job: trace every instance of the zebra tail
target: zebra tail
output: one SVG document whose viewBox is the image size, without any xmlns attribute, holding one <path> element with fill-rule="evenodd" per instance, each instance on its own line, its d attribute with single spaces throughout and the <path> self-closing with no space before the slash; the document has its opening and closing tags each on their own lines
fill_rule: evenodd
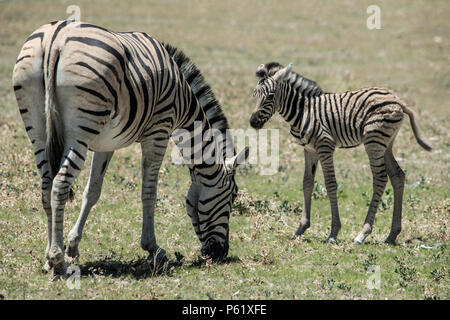
<svg viewBox="0 0 450 320">
<path fill-rule="evenodd" d="M 56 95 L 56 71 L 59 59 L 60 52 L 59 48 L 55 48 L 52 52 L 49 52 L 50 58 L 47 71 L 47 75 L 45 83 L 45 102 L 46 124 L 46 155 L 50 165 L 51 173 L 54 178 L 59 171 L 65 149 L 64 128 L 63 122 L 58 110 Z M 74 194 L 72 187 L 69 192 L 69 199 L 73 200 Z"/>
<path fill-rule="evenodd" d="M 402 104 L 403 112 L 407 114 L 409 117 L 412 129 L 417 142 L 423 148 L 428 151 L 431 151 L 432 149 L 431 145 L 425 140 L 422 138 L 418 127 L 415 118 L 415 114 L 413 110 L 409 108 L 404 104 Z"/>
</svg>

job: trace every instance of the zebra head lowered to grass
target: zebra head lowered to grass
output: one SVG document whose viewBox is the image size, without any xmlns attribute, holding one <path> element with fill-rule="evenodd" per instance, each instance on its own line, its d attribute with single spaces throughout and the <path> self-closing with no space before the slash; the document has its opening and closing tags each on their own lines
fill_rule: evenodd
<svg viewBox="0 0 450 320">
<path fill-rule="evenodd" d="M 331 232 L 328 238 L 328 242 L 335 242 L 341 226 L 336 193 L 337 189 L 333 160 L 334 148 L 353 148 L 363 143 L 368 154 L 373 178 L 373 195 L 362 230 L 354 240 L 361 244 L 372 231 L 376 212 L 389 176 L 394 190 L 394 206 L 391 230 L 385 242 L 394 243 L 401 230 L 402 201 L 405 179 L 405 175 L 393 156 L 392 147 L 405 113 L 409 116 L 412 129 L 415 137 L 420 146 L 430 152 L 431 147 L 420 135 L 413 111 L 389 89 L 374 87 L 340 93 L 322 93 L 315 95 L 306 95 L 296 81 L 291 81 L 293 72 L 291 64 L 283 69 L 275 65 L 276 71 L 269 73 L 273 66 L 261 65 L 256 72 L 260 79 L 254 91 L 256 106 L 250 118 L 251 127 L 259 129 L 277 112 L 289 123 L 291 133 L 304 148 L 305 158 L 305 171 L 303 181 L 304 205 L 300 225 L 295 235 L 300 237 L 310 225 L 311 199 L 317 165 L 320 160 L 324 175 L 326 187 L 330 202 L 332 217 Z"/>
<path fill-rule="evenodd" d="M 165 259 L 165 252 L 157 246 L 154 229 L 154 213 L 159 170 L 171 135 L 177 130 L 186 133 L 181 140 L 177 135 L 175 143 L 183 150 L 191 175 L 192 183 L 186 198 L 187 211 L 202 246 L 202 252 L 214 259 L 224 258 L 228 254 L 229 220 L 232 204 L 238 189 L 234 178 L 236 166 L 244 161 L 248 154 L 247 148 L 236 155 L 231 137 L 227 136 L 228 122 L 212 92 L 198 69 L 180 50 L 140 32 L 115 33 L 95 25 L 80 22 L 58 21 L 42 26 L 30 35 L 23 46 L 13 71 L 13 84 L 19 109 L 34 150 L 35 158 L 42 180 L 42 203 L 48 219 L 48 242 L 46 252 L 46 268 L 56 274 L 65 274 L 66 268 L 63 235 L 64 208 L 74 181 L 83 167 L 88 149 L 94 151 L 89 181 L 84 192 L 80 216 L 68 236 L 67 256 L 78 257 L 78 246 L 89 211 L 99 198 L 105 172 L 114 151 L 139 141 L 142 151 L 142 189 L 143 217 L 141 247 L 150 253 L 150 257 Z M 224 136 L 220 145 L 213 129 Z M 206 162 L 203 156 L 206 150 L 211 155 Z"/>
</svg>

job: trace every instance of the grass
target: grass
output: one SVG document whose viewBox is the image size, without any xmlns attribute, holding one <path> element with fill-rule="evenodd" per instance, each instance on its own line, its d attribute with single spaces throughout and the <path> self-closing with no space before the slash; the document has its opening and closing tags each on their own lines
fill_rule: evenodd
<svg viewBox="0 0 450 320">
<path fill-rule="evenodd" d="M 18 1 L 0 2 L 0 113 L 0 298 L 11 299 L 365 299 L 449 299 L 449 243 L 450 191 L 449 143 L 450 139 L 448 93 L 450 86 L 449 40 L 448 36 L 450 5 L 445 1 L 435 1 L 431 7 L 427 1 L 377 1 L 341 2 L 278 1 L 276 6 L 269 1 L 198 1 L 194 4 L 182 1 L 159 2 L 87 1 Z M 299 223 L 302 205 L 303 150 L 293 141 L 281 117 L 274 117 L 267 127 L 280 129 L 280 171 L 273 176 L 261 176 L 257 165 L 241 167 L 237 180 L 241 191 L 231 218 L 230 253 L 226 262 L 214 264 L 199 258 L 200 246 L 185 210 L 184 200 L 189 184 L 189 175 L 185 168 L 170 164 L 170 149 L 161 168 L 156 215 L 156 232 L 159 245 L 168 252 L 170 263 L 160 271 L 149 263 L 139 245 L 141 228 L 140 175 L 140 147 L 136 145 L 116 152 L 106 175 L 102 197 L 89 217 L 80 246 L 81 257 L 77 263 L 81 271 L 80 289 L 70 290 L 65 281 L 49 282 L 49 277 L 41 271 L 46 243 L 46 219 L 40 203 L 39 181 L 31 147 L 18 111 L 11 85 L 12 68 L 24 40 L 36 28 L 49 21 L 67 18 L 66 9 L 69 4 L 80 5 L 82 19 L 117 31 L 140 30 L 182 48 L 199 66 L 220 101 L 232 127 L 246 129 L 253 104 L 251 93 L 256 83 L 254 72 L 259 64 L 274 60 L 286 64 L 292 61 L 296 70 L 315 80 L 327 91 L 340 91 L 374 85 L 392 87 L 413 106 L 419 115 L 422 132 L 434 146 L 433 153 L 426 153 L 415 143 L 409 123 L 405 123 L 398 136 L 394 151 L 407 176 L 404 201 L 403 229 L 396 246 L 383 245 L 391 224 L 393 193 L 389 184 L 376 218 L 375 229 L 365 245 L 354 245 L 352 241 L 362 226 L 371 192 L 371 174 L 363 148 L 336 151 L 335 159 L 342 227 L 338 244 L 325 244 L 331 221 L 330 209 L 320 169 L 317 174 L 312 207 L 312 225 L 301 240 L 290 240 Z M 88 177 L 87 165 L 75 184 L 76 200 L 67 205 L 64 228 L 66 234 L 75 223 L 81 204 L 81 194 Z M 381 8 L 382 30 L 366 29 L 366 7 L 377 3 Z M 379 267 L 381 278 L 379 289 L 369 290 L 366 285 L 371 276 L 371 266 Z"/>
</svg>

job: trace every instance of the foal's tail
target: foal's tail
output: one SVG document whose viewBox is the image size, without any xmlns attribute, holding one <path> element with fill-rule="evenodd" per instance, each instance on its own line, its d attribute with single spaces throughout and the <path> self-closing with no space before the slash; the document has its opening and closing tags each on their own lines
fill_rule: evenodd
<svg viewBox="0 0 450 320">
<path fill-rule="evenodd" d="M 416 140 L 421 147 L 428 151 L 432 151 L 432 148 L 428 142 L 422 138 L 418 127 L 415 118 L 415 114 L 413 110 L 408 107 L 403 103 L 401 105 L 403 109 L 403 112 L 406 113 L 409 117 L 412 129 Z"/>
</svg>

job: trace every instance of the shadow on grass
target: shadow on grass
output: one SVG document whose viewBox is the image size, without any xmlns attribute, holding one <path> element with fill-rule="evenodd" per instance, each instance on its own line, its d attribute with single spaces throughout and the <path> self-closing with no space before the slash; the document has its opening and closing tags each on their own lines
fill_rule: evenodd
<svg viewBox="0 0 450 320">
<path fill-rule="evenodd" d="M 355 243 L 353 239 L 343 239 L 339 238 L 334 242 L 328 242 L 327 239 L 328 238 L 311 235 L 303 236 L 293 236 L 286 236 L 287 240 L 299 245 L 306 244 L 321 244 L 329 246 L 343 246 L 348 245 L 372 247 L 383 247 L 381 246 L 390 247 L 394 247 L 405 246 L 409 242 L 402 243 L 398 242 L 392 243 L 388 243 L 372 238 L 368 238 L 362 243 Z"/>
<path fill-rule="evenodd" d="M 115 277 L 131 276 L 137 280 L 152 277 L 169 275 L 178 268 L 184 267 L 190 269 L 207 267 L 213 264 L 219 264 L 240 263 L 241 261 L 238 257 L 234 256 L 228 257 L 221 261 L 217 262 L 212 262 L 212 260 L 199 257 L 192 261 L 185 261 L 184 257 L 180 252 L 175 252 L 176 259 L 171 259 L 161 262 L 152 261 L 144 257 L 139 257 L 133 260 L 125 261 L 114 255 L 109 255 L 100 260 L 89 262 L 79 266 L 81 275 L 86 277 L 93 276 L 106 276 Z"/>
</svg>

